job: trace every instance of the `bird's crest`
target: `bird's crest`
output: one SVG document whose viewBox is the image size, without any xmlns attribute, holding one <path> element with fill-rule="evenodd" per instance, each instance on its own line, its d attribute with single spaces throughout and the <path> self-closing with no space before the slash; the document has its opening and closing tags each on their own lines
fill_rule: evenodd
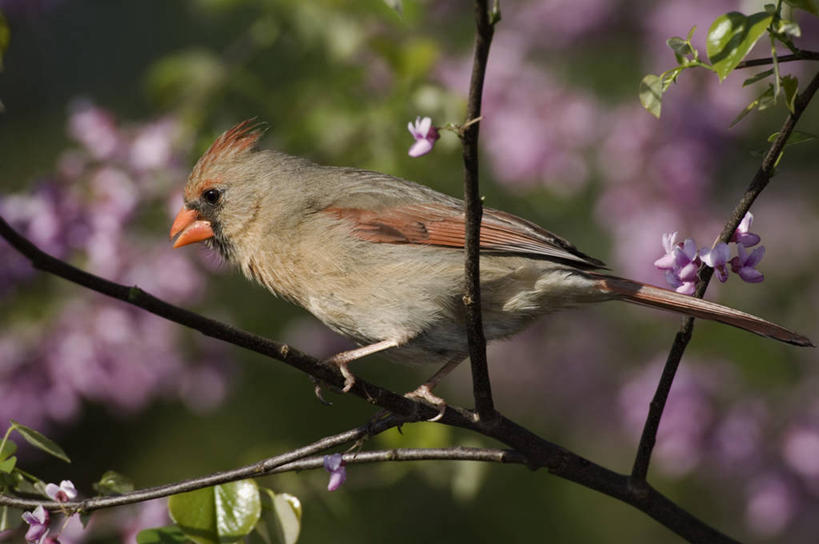
<svg viewBox="0 0 819 544">
<path fill-rule="evenodd" d="M 191 174 L 191 178 L 198 178 L 209 166 L 218 161 L 225 161 L 252 150 L 269 127 L 266 123 L 259 121 L 255 117 L 241 122 L 219 136 L 198 161 Z"/>
</svg>

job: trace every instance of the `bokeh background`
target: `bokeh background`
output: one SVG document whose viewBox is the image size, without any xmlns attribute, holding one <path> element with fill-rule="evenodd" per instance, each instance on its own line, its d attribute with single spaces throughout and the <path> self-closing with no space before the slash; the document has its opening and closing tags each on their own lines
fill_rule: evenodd
<svg viewBox="0 0 819 544">
<path fill-rule="evenodd" d="M 0 0 L 13 34 L 0 79 L 0 213 L 42 248 L 106 278 L 137 285 L 162 298 L 323 357 L 348 346 L 305 312 L 273 298 L 200 248 L 169 249 L 167 234 L 189 167 L 218 133 L 254 115 L 272 125 L 263 145 L 328 163 L 374 169 L 418 181 L 457 196 L 462 190 L 460 144 L 447 132 L 430 155 L 411 160 L 406 123 L 427 115 L 438 125 L 462 121 L 474 32 L 470 2 L 407 0 L 400 16 L 379 0 L 344 2 L 329 0 Z M 675 60 L 664 40 L 697 25 L 694 41 L 702 51 L 709 22 L 726 10 L 761 11 L 763 2 L 714 1 L 536 0 L 505 3 L 490 55 L 482 128 L 482 188 L 487 205 L 512 211 L 561 234 L 623 275 L 664 284 L 652 262 L 663 254 L 660 235 L 671 230 L 709 246 L 759 163 L 760 153 L 787 113 L 781 104 L 729 128 L 730 121 L 761 89 L 740 86 L 750 69 L 719 84 L 711 73 L 688 71 L 667 95 L 659 122 L 641 108 L 636 95 L 641 76 L 670 68 Z M 119 303 L 35 272 L 0 240 L 0 429 L 11 417 L 56 437 L 74 461 L 68 466 L 25 450 L 20 465 L 52 482 L 69 477 L 86 496 L 104 471 L 114 468 L 144 487 L 239 466 L 359 424 L 374 412 L 361 400 L 331 394 L 332 408 L 319 404 L 306 377 L 278 363 L 211 340 Z M 663 418 L 650 480 L 685 508 L 737 538 L 753 542 L 815 542 L 819 529 L 819 370 L 816 350 L 792 348 L 718 325 L 698 323 Z M 675 542 L 676 537 L 641 513 L 595 492 L 519 467 L 429 462 L 351 468 L 341 491 L 327 493 L 325 472 L 270 477 L 264 484 L 300 497 L 304 507 L 302 542 L 519 542 Z M 499 409 L 544 436 L 617 471 L 629 471 L 649 400 L 680 319 L 613 303 L 545 318 L 515 339 L 490 347 L 490 366 Z M 707 296 L 819 337 L 817 156 L 816 141 L 789 147 L 773 182 L 755 207 L 753 229 L 766 247 L 763 284 L 713 284 Z M 95 514 L 86 532 L 73 525 L 63 533 L 63 543 L 133 542 L 135 530 L 167 523 L 162 501 Z M 370 441 L 367 448 L 493 444 L 439 425 L 412 425 Z M 394 366 L 374 357 L 356 364 L 354 372 L 398 391 L 411 390 L 434 369 Z M 451 403 L 471 405 L 467 367 L 444 382 L 440 391 Z M 804 49 L 819 49 L 817 18 L 797 12 Z M 819 106 L 812 104 L 798 128 L 818 132 Z M 791 63 L 781 67 L 806 82 L 818 67 Z M 766 43 L 752 57 L 770 53 Z"/>
</svg>

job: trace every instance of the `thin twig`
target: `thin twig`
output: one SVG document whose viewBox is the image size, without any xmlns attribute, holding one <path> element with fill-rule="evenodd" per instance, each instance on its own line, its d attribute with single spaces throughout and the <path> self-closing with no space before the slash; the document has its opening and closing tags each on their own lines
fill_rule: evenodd
<svg viewBox="0 0 819 544">
<path fill-rule="evenodd" d="M 495 414 L 486 354 L 486 341 L 482 322 L 479 266 L 480 262 L 480 228 L 482 213 L 482 206 L 479 189 L 478 149 L 479 123 L 474 121 L 481 118 L 481 106 L 483 87 L 489 51 L 494 29 L 489 19 L 487 0 L 475 0 L 476 32 L 474 54 L 466 117 L 471 122 L 464 125 L 462 133 L 464 167 L 465 219 L 466 223 L 465 238 L 465 297 L 466 329 L 468 341 L 476 412 L 479 418 L 485 420 L 493 418 Z"/>
<path fill-rule="evenodd" d="M 685 319 L 672 345 L 654 396 L 651 402 L 638 447 L 632 471 L 632 484 L 639 487 L 645 482 L 653 449 L 656 442 L 656 437 L 662 415 L 678 366 L 693 333 L 694 318 L 689 317 Z M 819 87 L 819 73 L 817 73 L 802 93 L 797 96 L 794 105 L 794 110 L 787 118 L 777 137 L 770 146 L 759 168 L 733 211 L 714 244 L 721 242 L 727 243 L 756 199 L 766 187 L 774 173 L 775 167 L 788 139 L 793 131 L 797 122 Z M 700 281 L 694 296 L 703 297 L 713 274 L 713 269 L 703 266 L 700 271 Z"/>
<path fill-rule="evenodd" d="M 776 60 L 778 63 L 805 60 L 811 60 L 815 61 L 819 60 L 819 52 L 800 50 L 800 52 L 796 54 L 792 54 L 777 56 Z M 762 58 L 750 59 L 740 62 L 735 69 L 742 69 L 751 67 L 768 65 L 774 63 L 774 59 L 770 57 Z"/>
</svg>

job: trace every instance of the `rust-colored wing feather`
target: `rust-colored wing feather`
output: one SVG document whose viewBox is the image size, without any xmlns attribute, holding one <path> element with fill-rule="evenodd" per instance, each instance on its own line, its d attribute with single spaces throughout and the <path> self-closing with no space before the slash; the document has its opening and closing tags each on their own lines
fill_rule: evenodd
<svg viewBox="0 0 819 544">
<path fill-rule="evenodd" d="M 394 243 L 417 244 L 457 248 L 463 248 L 465 244 L 465 217 L 462 209 L 440 203 L 400 205 L 377 210 L 337 207 L 326 208 L 324 212 L 353 223 L 353 234 L 364 240 L 377 243 Z M 480 251 L 535 257 L 564 262 L 586 269 L 605 268 L 605 263 L 581 253 L 571 243 L 528 221 L 502 211 L 486 208 L 483 214 L 480 235 Z"/>
</svg>

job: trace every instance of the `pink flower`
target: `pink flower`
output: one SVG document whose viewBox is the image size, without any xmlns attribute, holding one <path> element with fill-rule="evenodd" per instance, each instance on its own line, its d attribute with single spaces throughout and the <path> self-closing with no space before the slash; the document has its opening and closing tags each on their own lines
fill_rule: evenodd
<svg viewBox="0 0 819 544">
<path fill-rule="evenodd" d="M 732 270 L 740 276 L 744 281 L 752 283 L 757 283 L 764 280 L 764 275 L 755 268 L 759 263 L 763 257 L 765 252 L 765 247 L 761 246 L 757 248 L 749 254 L 746 252 L 745 247 L 741 244 L 737 244 L 738 254 L 730 262 Z"/>
<path fill-rule="evenodd" d="M 700 252 L 701 260 L 708 266 L 714 268 L 716 274 L 720 282 L 725 282 L 728 278 L 728 271 L 726 267 L 730 256 L 730 248 L 726 243 L 721 242 L 711 249 L 703 248 Z"/>
<path fill-rule="evenodd" d="M 422 118 L 417 117 L 415 123 L 409 122 L 408 129 L 416 141 L 410 148 L 408 154 L 412 157 L 419 157 L 431 151 L 435 143 L 440 136 L 437 130 L 432 124 L 431 118 L 427 117 Z"/>
<path fill-rule="evenodd" d="M 343 458 L 341 454 L 335 453 L 337 454 L 326 455 L 324 458 L 324 467 L 330 474 L 330 479 L 328 485 L 328 491 L 333 491 L 339 488 L 343 484 L 346 479 L 346 469 L 344 466 Z"/>
<path fill-rule="evenodd" d="M 684 294 L 693 294 L 696 286 L 697 274 L 700 264 L 700 258 L 693 239 L 687 239 L 683 242 L 676 242 L 677 232 L 664 234 L 662 238 L 663 246 L 667 254 L 656 260 L 653 264 L 661 270 L 665 270 L 667 282 L 678 292 Z"/>
<path fill-rule="evenodd" d="M 61 481 L 59 486 L 52 483 L 47 484 L 45 490 L 47 496 L 53 500 L 60 502 L 67 502 L 77 497 L 77 491 L 73 483 L 68 480 Z"/>
<path fill-rule="evenodd" d="M 49 513 L 40 505 L 32 512 L 23 512 L 22 519 L 30 526 L 25 535 L 26 542 L 30 544 L 40 544 L 45 541 L 48 533 Z"/>
<path fill-rule="evenodd" d="M 747 212 L 740 224 L 729 240 L 745 247 L 750 247 L 759 243 L 761 239 L 759 235 L 749 232 L 750 227 L 753 221 L 753 215 L 751 212 Z"/>
</svg>

